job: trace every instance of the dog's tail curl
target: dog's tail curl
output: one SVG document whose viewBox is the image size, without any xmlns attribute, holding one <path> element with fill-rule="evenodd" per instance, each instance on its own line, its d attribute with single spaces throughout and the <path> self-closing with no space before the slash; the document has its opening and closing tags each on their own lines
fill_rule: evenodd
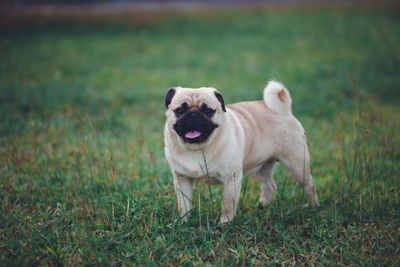
<svg viewBox="0 0 400 267">
<path fill-rule="evenodd" d="M 272 111 L 279 114 L 291 114 L 291 105 L 292 101 L 289 92 L 284 86 L 282 83 L 272 80 L 268 82 L 268 83 L 264 90 L 264 100 L 266 104 L 267 108 L 268 108 Z"/>
</svg>

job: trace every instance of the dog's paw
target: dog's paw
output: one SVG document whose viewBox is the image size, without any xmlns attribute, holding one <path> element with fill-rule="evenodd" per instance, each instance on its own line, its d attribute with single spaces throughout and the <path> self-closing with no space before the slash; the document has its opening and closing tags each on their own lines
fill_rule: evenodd
<svg viewBox="0 0 400 267">
<path fill-rule="evenodd" d="M 264 207 L 265 205 L 266 207 L 267 203 L 268 205 L 271 200 L 264 196 L 261 196 L 259 200 L 259 204 Z"/>
<path fill-rule="evenodd" d="M 264 194 L 262 193 L 259 199 L 259 203 L 263 206 L 265 206 L 269 204 L 272 200 L 274 197 L 274 192 L 268 194 L 264 193 Z"/>
<path fill-rule="evenodd" d="M 225 224 L 233 220 L 231 219 L 233 218 L 229 218 L 229 216 L 222 216 L 220 220 L 220 224 Z"/>
</svg>

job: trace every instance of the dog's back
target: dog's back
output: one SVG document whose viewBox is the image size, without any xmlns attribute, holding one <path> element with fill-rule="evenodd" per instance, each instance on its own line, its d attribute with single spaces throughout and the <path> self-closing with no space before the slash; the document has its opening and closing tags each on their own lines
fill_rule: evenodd
<svg viewBox="0 0 400 267">
<path fill-rule="evenodd" d="M 243 164 L 244 173 L 252 172 L 268 160 L 279 159 L 282 154 L 285 153 L 285 146 L 292 145 L 293 142 L 305 142 L 298 139 L 304 137 L 304 131 L 301 125 L 291 113 L 291 98 L 288 90 L 280 82 L 270 81 L 264 90 L 264 101 L 258 101 L 240 102 L 233 104 L 227 105 L 228 115 L 234 117 L 231 121 L 234 123 L 239 119 L 241 125 L 236 127 L 243 129 L 244 139 L 244 154 L 248 156 L 244 160 Z"/>
</svg>

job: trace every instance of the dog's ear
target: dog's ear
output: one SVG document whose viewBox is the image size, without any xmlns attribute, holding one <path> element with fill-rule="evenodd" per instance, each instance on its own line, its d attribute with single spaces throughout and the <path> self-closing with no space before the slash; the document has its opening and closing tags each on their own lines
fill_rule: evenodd
<svg viewBox="0 0 400 267">
<path fill-rule="evenodd" d="M 223 97 L 222 96 L 219 92 L 215 91 L 214 93 L 217 99 L 221 104 L 222 109 L 225 113 L 226 111 Z"/>
<path fill-rule="evenodd" d="M 169 89 L 166 95 L 165 100 L 165 105 L 167 109 L 170 104 L 176 92 L 176 89 L 174 88 L 169 88 Z"/>
</svg>

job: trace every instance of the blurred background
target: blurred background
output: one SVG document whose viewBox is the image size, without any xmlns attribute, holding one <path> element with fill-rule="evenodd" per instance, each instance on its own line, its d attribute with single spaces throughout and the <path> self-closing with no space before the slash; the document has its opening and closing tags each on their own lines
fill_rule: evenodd
<svg viewBox="0 0 400 267">
<path fill-rule="evenodd" d="M 298 4 L 305 4 L 309 3 L 318 4 L 345 3 L 371 3 L 394 2 L 394 1 L 383 0 L 379 1 L 367 0 L 334 0 L 332 1 L 324 0 L 255 0 L 239 1 L 241 0 L 218 0 L 214 1 L 210 0 L 3 0 L 3 4 L 12 6 L 35 5 L 41 5 L 45 4 L 52 5 L 68 5 L 75 4 L 82 5 L 101 4 L 121 6 L 122 5 L 133 7 L 140 4 L 144 5 L 146 4 L 161 7 L 168 5 L 179 5 L 183 6 L 186 4 L 196 6 L 225 6 L 239 5 L 244 6 L 254 4 L 262 5 L 277 4 L 285 4 L 289 5 Z"/>
</svg>

